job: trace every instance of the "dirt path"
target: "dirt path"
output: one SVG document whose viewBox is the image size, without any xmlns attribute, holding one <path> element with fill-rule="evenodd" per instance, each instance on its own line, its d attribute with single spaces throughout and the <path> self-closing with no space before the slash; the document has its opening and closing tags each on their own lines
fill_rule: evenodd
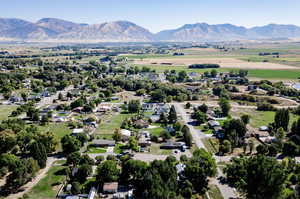
<svg viewBox="0 0 300 199">
<path fill-rule="evenodd" d="M 19 192 L 14 194 L 10 194 L 6 199 L 14 199 L 21 198 L 24 194 L 29 192 L 40 180 L 44 178 L 51 167 L 55 161 L 59 160 L 59 158 L 54 157 L 50 157 L 47 159 L 47 163 L 45 168 L 40 170 L 35 178 L 26 184 L 21 187 L 20 190 L 23 190 Z"/>
</svg>

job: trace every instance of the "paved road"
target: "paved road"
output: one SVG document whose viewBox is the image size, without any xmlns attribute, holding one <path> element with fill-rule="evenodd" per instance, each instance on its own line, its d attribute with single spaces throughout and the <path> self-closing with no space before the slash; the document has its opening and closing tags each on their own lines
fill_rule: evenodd
<svg viewBox="0 0 300 199">
<path fill-rule="evenodd" d="M 195 143 L 198 148 L 202 148 L 206 149 L 201 139 L 207 137 L 206 135 L 199 130 L 195 129 L 192 125 L 189 124 L 191 121 L 190 115 L 186 113 L 186 111 L 183 106 L 185 105 L 178 103 L 174 103 L 171 105 L 174 105 L 176 110 L 177 114 L 181 116 L 183 120 L 190 129 L 193 139 Z M 224 175 L 221 170 L 221 169 L 218 168 L 218 176 L 212 180 L 212 183 L 216 185 L 218 187 L 224 198 L 224 199 L 237 198 L 237 194 L 235 193 L 234 189 L 225 184 L 223 184 L 217 179 L 220 177 L 224 177 Z M 230 157 L 224 157 L 214 156 L 217 162 L 222 161 L 228 161 L 232 158 Z"/>
</svg>

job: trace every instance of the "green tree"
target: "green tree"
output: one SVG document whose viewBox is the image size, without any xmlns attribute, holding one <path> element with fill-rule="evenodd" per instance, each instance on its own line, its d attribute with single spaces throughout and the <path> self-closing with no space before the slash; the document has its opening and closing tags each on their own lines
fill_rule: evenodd
<svg viewBox="0 0 300 199">
<path fill-rule="evenodd" d="M 135 137 L 133 136 L 131 136 L 130 138 L 129 136 L 128 147 L 134 151 L 138 151 L 139 150 L 138 143 Z"/>
<path fill-rule="evenodd" d="M 287 109 L 281 109 L 277 110 L 275 115 L 274 122 L 275 128 L 278 129 L 281 127 L 286 131 L 288 130 L 289 120 L 289 110 Z"/>
<path fill-rule="evenodd" d="M 116 141 L 114 142 L 118 142 L 121 141 L 122 137 L 122 135 L 120 131 L 120 129 L 115 129 L 113 136 L 113 139 Z"/>
<path fill-rule="evenodd" d="M 107 160 L 103 162 L 97 167 L 97 180 L 101 183 L 110 182 L 114 182 L 118 180 L 120 172 L 120 169 L 119 169 L 117 164 L 116 161 L 111 160 Z"/>
<path fill-rule="evenodd" d="M 268 157 L 262 155 L 258 155 L 258 156 L 234 158 L 232 159 L 231 164 L 227 165 L 224 171 L 227 177 L 228 182 L 234 185 L 237 189 L 246 194 L 247 198 L 259 199 L 262 198 L 282 198 L 288 176 L 282 164 L 276 161 L 276 159 Z"/>
<path fill-rule="evenodd" d="M 65 154 L 69 154 L 74 152 L 79 151 L 80 147 L 80 141 L 75 138 L 69 135 L 65 135 L 61 140 L 62 147 L 63 151 Z"/>
<path fill-rule="evenodd" d="M 71 193 L 75 195 L 82 193 L 81 192 L 81 186 L 79 182 L 75 181 L 73 182 L 72 183 Z"/>
<path fill-rule="evenodd" d="M 140 111 L 141 107 L 140 101 L 138 100 L 131 100 L 130 102 L 129 100 L 128 107 L 128 112 L 133 113 L 138 113 Z"/>
<path fill-rule="evenodd" d="M 176 123 L 177 119 L 177 115 L 174 105 L 172 105 L 170 109 L 168 117 L 169 123 L 173 124 Z"/>
<path fill-rule="evenodd" d="M 250 116 L 245 114 L 246 115 L 242 115 L 241 118 L 241 119 L 244 123 L 246 126 L 250 121 Z"/>
<path fill-rule="evenodd" d="M 231 106 L 228 100 L 224 98 L 220 98 L 219 103 L 219 105 L 221 109 L 222 113 L 224 116 L 228 116 L 229 112 L 231 108 Z"/>
<path fill-rule="evenodd" d="M 37 161 L 40 168 L 44 168 L 46 166 L 47 156 L 46 150 L 45 146 L 40 142 L 36 141 L 35 142 L 34 141 L 30 147 L 30 153 L 35 160 Z"/>
</svg>

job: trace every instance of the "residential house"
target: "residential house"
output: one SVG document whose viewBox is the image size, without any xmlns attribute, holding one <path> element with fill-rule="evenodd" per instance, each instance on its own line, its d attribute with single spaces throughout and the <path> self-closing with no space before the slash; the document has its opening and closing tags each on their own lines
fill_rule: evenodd
<svg viewBox="0 0 300 199">
<path fill-rule="evenodd" d="M 94 141 L 93 139 L 91 146 L 98 147 L 110 147 L 115 146 L 115 142 L 116 141 L 112 140 L 96 139 Z"/>
<path fill-rule="evenodd" d="M 208 123 L 209 127 L 212 128 L 219 126 L 220 126 L 220 123 L 217 121 L 213 120 L 209 120 Z"/>
<path fill-rule="evenodd" d="M 122 139 L 123 141 L 127 141 L 131 135 L 131 131 L 130 131 L 126 129 L 121 129 L 120 132 L 121 136 L 122 134 Z"/>
<path fill-rule="evenodd" d="M 114 194 L 112 193 L 117 193 L 118 191 L 118 182 L 110 182 L 108 183 L 104 183 L 103 188 L 103 193 Z"/>
<path fill-rule="evenodd" d="M 149 122 L 148 122 L 144 120 L 141 119 L 134 122 L 134 127 L 137 128 L 141 129 L 144 128 L 148 128 L 149 126 Z"/>
<path fill-rule="evenodd" d="M 169 141 L 165 143 L 164 143 L 159 147 L 162 149 L 181 149 L 186 148 L 186 146 L 184 142 L 175 142 Z"/>
</svg>

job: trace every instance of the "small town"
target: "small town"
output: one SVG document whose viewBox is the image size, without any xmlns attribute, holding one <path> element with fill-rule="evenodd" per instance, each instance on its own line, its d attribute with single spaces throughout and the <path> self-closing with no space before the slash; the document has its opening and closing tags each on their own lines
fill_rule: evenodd
<svg viewBox="0 0 300 199">
<path fill-rule="evenodd" d="M 187 24 L 177 29 L 167 29 L 154 33 L 128 21 L 117 21 L 94 24 L 77 23 L 57 18 L 43 18 L 37 21 L 5 17 L 5 11 L 0 21 L 0 199 L 188 199 L 300 199 L 300 42 L 300 27 L 273 24 L 251 28 L 228 24 L 210 25 L 205 23 Z M 100 5 L 98 1 L 87 0 L 106 14 L 105 8 L 117 5 L 115 0 Z M 34 6 L 29 9 L 53 12 L 56 1 L 52 4 L 46 1 L 45 5 Z M 183 3 L 176 0 L 175 6 L 185 6 L 198 8 L 209 3 Z M 27 10 L 28 5 L 5 2 L 5 7 L 20 9 L 22 5 Z M 79 9 L 77 0 L 74 4 L 64 7 L 66 13 Z M 129 8 L 129 1 L 120 2 L 116 9 Z M 85 12 L 92 7 L 81 2 L 81 10 Z M 151 9 L 153 4 L 146 2 L 138 2 Z M 166 8 L 165 4 L 155 0 L 156 4 Z M 29 0 L 29 4 L 34 5 L 35 0 Z M 137 12 L 138 16 L 147 15 Z"/>
</svg>

